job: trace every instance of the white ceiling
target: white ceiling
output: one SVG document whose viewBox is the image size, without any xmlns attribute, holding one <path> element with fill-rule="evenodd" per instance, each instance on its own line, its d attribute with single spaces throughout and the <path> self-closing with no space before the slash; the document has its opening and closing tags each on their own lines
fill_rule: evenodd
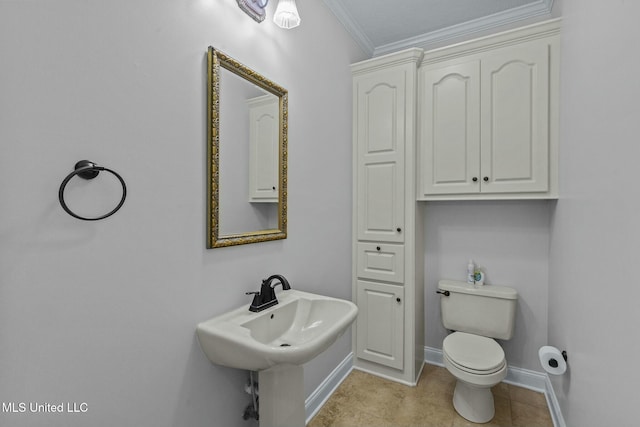
<svg viewBox="0 0 640 427">
<path fill-rule="evenodd" d="M 553 0 L 323 0 L 363 49 L 372 56 L 375 56 L 413 46 L 422 47 L 445 40 L 478 32 L 530 18 L 550 14 Z"/>
</svg>

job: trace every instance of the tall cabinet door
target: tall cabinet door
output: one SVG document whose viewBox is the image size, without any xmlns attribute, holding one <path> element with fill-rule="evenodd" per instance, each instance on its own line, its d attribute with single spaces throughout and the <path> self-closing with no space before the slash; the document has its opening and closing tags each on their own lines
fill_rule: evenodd
<svg viewBox="0 0 640 427">
<path fill-rule="evenodd" d="M 372 76 L 360 77 L 353 82 L 357 85 L 356 116 L 356 133 L 358 152 L 357 159 L 357 193 L 358 239 L 391 242 L 403 242 L 405 192 L 404 187 L 404 162 L 406 74 L 397 72 L 381 71 Z"/>
<path fill-rule="evenodd" d="M 481 142 L 482 192 L 498 193 L 505 192 L 543 192 L 549 190 L 549 44 L 534 41 L 493 51 L 482 60 L 482 131 Z"/>
<path fill-rule="evenodd" d="M 420 70 L 421 128 L 420 154 L 421 174 L 420 191 L 424 194 L 449 194 L 472 193 L 479 191 L 480 158 L 480 61 L 470 61 L 456 64 L 445 63 L 425 68 Z"/>
<path fill-rule="evenodd" d="M 404 314 L 403 302 L 404 298 L 404 288 L 401 286 L 371 282 L 359 280 L 357 283 L 359 312 L 357 324 L 357 340 L 356 345 L 357 357 L 394 368 L 403 369 L 404 343 L 404 326 L 403 322 Z"/>
</svg>

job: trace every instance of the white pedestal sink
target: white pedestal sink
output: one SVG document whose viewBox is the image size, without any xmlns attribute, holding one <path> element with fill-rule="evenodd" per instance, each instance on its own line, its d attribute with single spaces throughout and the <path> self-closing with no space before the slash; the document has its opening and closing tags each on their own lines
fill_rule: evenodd
<svg viewBox="0 0 640 427">
<path fill-rule="evenodd" d="M 348 301 L 295 290 L 287 290 L 277 293 L 279 304 L 258 313 L 250 312 L 247 305 L 198 324 L 196 330 L 201 347 L 211 362 L 220 365 L 259 372 L 260 396 L 260 427 L 304 427 L 305 415 L 302 365 L 325 350 L 342 335 L 355 319 L 358 311 L 356 305 Z"/>
<path fill-rule="evenodd" d="M 303 367 L 299 365 L 277 365 L 267 370 L 259 371 L 260 397 L 259 405 L 260 427 L 305 427 L 305 411 L 303 379 Z"/>
</svg>

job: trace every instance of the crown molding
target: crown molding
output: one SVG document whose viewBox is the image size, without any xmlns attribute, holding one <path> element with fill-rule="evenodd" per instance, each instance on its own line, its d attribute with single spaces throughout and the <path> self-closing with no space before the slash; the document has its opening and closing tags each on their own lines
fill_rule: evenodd
<svg viewBox="0 0 640 427">
<path fill-rule="evenodd" d="M 399 66 L 407 64 L 420 64 L 424 55 L 423 49 L 417 48 L 411 48 L 400 51 L 390 53 L 382 56 L 374 57 L 351 65 L 351 71 L 354 76 L 363 72 L 367 73 L 375 70 L 388 68 L 390 66 Z"/>
<path fill-rule="evenodd" d="M 553 0 L 538 0 L 538 1 L 522 6 L 510 9 L 480 18 L 431 32 L 418 36 L 392 43 L 376 47 L 374 50 L 374 56 L 380 55 L 410 47 L 418 47 L 428 50 L 429 46 L 438 43 L 453 39 L 471 35 L 476 33 L 496 28 L 526 19 L 549 15 L 553 5 Z"/>
<path fill-rule="evenodd" d="M 349 32 L 356 42 L 365 53 L 371 57 L 374 55 L 375 46 L 356 21 L 344 8 L 341 3 L 341 0 L 323 0 L 328 7 L 345 28 Z"/>
<path fill-rule="evenodd" d="M 551 14 L 554 0 L 538 0 L 528 4 L 462 23 L 395 42 L 379 46 L 374 46 L 370 39 L 364 32 L 357 22 L 346 10 L 342 5 L 340 0 L 322 0 L 352 36 L 358 45 L 369 55 L 373 57 L 382 55 L 411 47 L 417 47 L 427 50 L 434 44 L 475 34 L 527 19 Z"/>
<path fill-rule="evenodd" d="M 562 18 L 556 18 L 500 32 L 493 33 L 489 35 L 425 51 L 421 66 L 470 55 L 490 49 L 523 43 L 529 41 L 544 38 L 556 36 L 560 34 Z M 388 56 L 388 53 L 382 57 Z"/>
</svg>

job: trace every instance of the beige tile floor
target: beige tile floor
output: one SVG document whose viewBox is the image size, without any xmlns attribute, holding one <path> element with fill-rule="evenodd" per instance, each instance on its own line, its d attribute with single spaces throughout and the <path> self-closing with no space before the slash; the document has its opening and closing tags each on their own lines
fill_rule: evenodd
<svg viewBox="0 0 640 427">
<path fill-rule="evenodd" d="M 452 398 L 456 379 L 444 368 L 426 364 L 416 387 L 411 387 L 377 377 L 354 369 L 309 423 L 308 427 L 457 427 L 477 426 L 524 427 L 554 427 L 544 394 L 502 383 L 492 388 L 497 413 L 491 422 L 484 424 L 474 424 L 459 416 L 453 407 Z"/>
</svg>

